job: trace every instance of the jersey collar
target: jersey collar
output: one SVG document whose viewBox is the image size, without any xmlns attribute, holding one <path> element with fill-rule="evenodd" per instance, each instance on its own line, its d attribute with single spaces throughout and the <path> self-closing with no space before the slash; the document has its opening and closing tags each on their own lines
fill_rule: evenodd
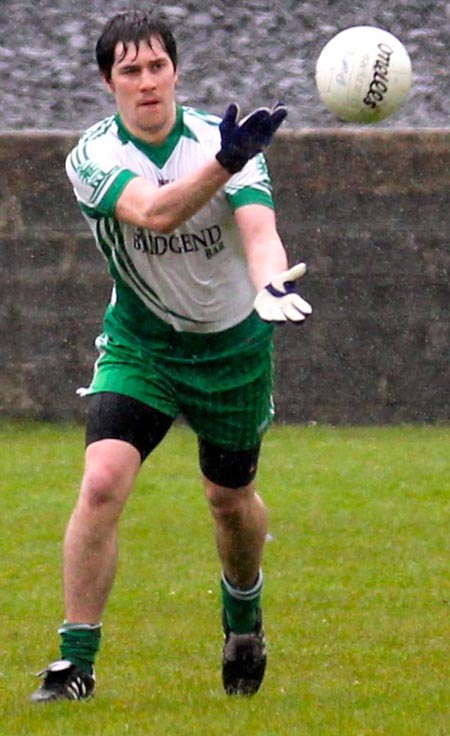
<svg viewBox="0 0 450 736">
<path fill-rule="evenodd" d="M 123 144 L 131 143 L 141 151 L 154 163 L 160 168 L 164 167 L 182 136 L 188 137 L 197 140 L 196 136 L 184 123 L 183 107 L 177 104 L 175 124 L 172 129 L 164 141 L 160 144 L 151 144 L 133 135 L 125 126 L 118 113 L 114 116 L 118 129 L 119 138 Z"/>
</svg>

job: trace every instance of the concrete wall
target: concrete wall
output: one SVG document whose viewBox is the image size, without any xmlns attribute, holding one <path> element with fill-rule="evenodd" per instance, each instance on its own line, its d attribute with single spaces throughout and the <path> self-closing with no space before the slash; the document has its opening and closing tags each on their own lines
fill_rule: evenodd
<svg viewBox="0 0 450 736">
<path fill-rule="evenodd" d="M 301 284 L 303 295 L 313 303 L 314 314 L 303 327 L 287 325 L 277 329 L 276 398 L 278 421 L 350 423 L 379 423 L 447 420 L 450 413 L 449 383 L 450 309 L 448 232 L 450 223 L 450 130 L 397 131 L 345 128 L 330 131 L 281 132 L 268 153 L 278 211 L 279 228 L 289 250 L 290 261 L 306 260 L 310 271 Z M 110 290 L 109 277 L 78 210 L 64 173 L 63 160 L 76 138 L 75 134 L 0 134 L 0 416 L 47 418 L 52 420 L 82 418 L 85 402 L 75 397 L 75 389 L 89 381 L 95 354 L 93 343 Z"/>
<path fill-rule="evenodd" d="M 337 132 L 316 132 L 280 137 L 270 155 L 280 213 L 280 229 L 288 245 L 292 261 L 304 255 L 311 267 L 302 287 L 315 306 L 314 316 L 302 331 L 279 331 L 278 408 L 283 419 L 328 422 L 382 423 L 447 420 L 450 413 L 450 382 L 449 359 L 450 333 L 450 292 L 449 287 L 450 251 L 448 241 L 450 221 L 450 131 L 429 130 L 397 132 L 341 129 Z"/>
</svg>

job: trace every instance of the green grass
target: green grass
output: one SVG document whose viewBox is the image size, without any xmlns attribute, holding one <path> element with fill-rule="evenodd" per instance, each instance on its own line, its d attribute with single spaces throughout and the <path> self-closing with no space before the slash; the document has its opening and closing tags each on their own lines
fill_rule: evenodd
<svg viewBox="0 0 450 736">
<path fill-rule="evenodd" d="M 79 427 L 5 423 L 0 425 L 1 512 L 0 541 L 0 673 L 1 733 L 17 736 L 122 736 L 213 736 L 250 734 L 256 736 L 439 736 L 450 733 L 450 636 L 449 527 L 450 427 L 347 428 L 274 426 L 267 436 L 260 466 L 260 489 L 269 507 L 271 540 L 266 546 L 265 620 L 269 643 L 269 665 L 263 689 L 252 699 L 231 699 L 223 694 L 220 681 L 219 572 L 209 517 L 199 484 L 195 438 L 185 427 L 177 426 L 145 466 L 122 520 L 120 569 L 104 620 L 103 646 L 97 663 L 98 694 L 90 703 L 67 703 L 42 706 L 29 704 L 28 695 L 37 683 L 32 674 L 58 656 L 56 628 L 62 619 L 60 575 L 61 538 L 75 498 L 82 469 L 83 431 Z"/>
</svg>

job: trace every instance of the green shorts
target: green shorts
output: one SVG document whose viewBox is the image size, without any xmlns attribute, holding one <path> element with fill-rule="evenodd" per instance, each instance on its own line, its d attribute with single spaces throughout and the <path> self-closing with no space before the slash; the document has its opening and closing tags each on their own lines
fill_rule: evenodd
<svg viewBox="0 0 450 736">
<path fill-rule="evenodd" d="M 257 446 L 273 417 L 273 327 L 261 321 L 253 312 L 244 322 L 224 332 L 204 335 L 169 331 L 162 336 L 158 335 L 154 342 L 131 339 L 128 334 L 102 334 L 97 341 L 99 353 L 91 386 L 84 393 L 115 392 L 132 397 L 172 417 L 183 416 L 198 436 L 213 444 L 231 449 L 247 449 Z"/>
</svg>

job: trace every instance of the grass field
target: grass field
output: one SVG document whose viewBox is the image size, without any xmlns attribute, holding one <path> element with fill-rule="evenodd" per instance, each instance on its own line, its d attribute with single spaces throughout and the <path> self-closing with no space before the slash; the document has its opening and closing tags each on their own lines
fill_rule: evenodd
<svg viewBox="0 0 450 736">
<path fill-rule="evenodd" d="M 145 467 L 122 521 L 120 569 L 104 621 L 103 646 L 97 663 L 98 695 L 90 702 L 31 706 L 27 698 L 38 682 L 32 674 L 58 656 L 56 627 L 61 623 L 60 555 L 62 535 L 77 492 L 82 466 L 83 431 L 79 427 L 0 423 L 1 518 L 0 537 L 0 734 L 16 736 L 220 736 L 372 736 L 442 736 L 450 733 L 450 583 L 449 579 L 450 427 L 348 428 L 275 426 L 267 436 L 260 467 L 260 489 L 270 509 L 270 540 L 266 546 L 264 608 L 269 647 L 268 673 L 260 693 L 250 700 L 224 696 L 220 680 L 219 572 L 209 516 L 199 487 L 195 439 L 187 429 L 177 425 Z"/>
</svg>

